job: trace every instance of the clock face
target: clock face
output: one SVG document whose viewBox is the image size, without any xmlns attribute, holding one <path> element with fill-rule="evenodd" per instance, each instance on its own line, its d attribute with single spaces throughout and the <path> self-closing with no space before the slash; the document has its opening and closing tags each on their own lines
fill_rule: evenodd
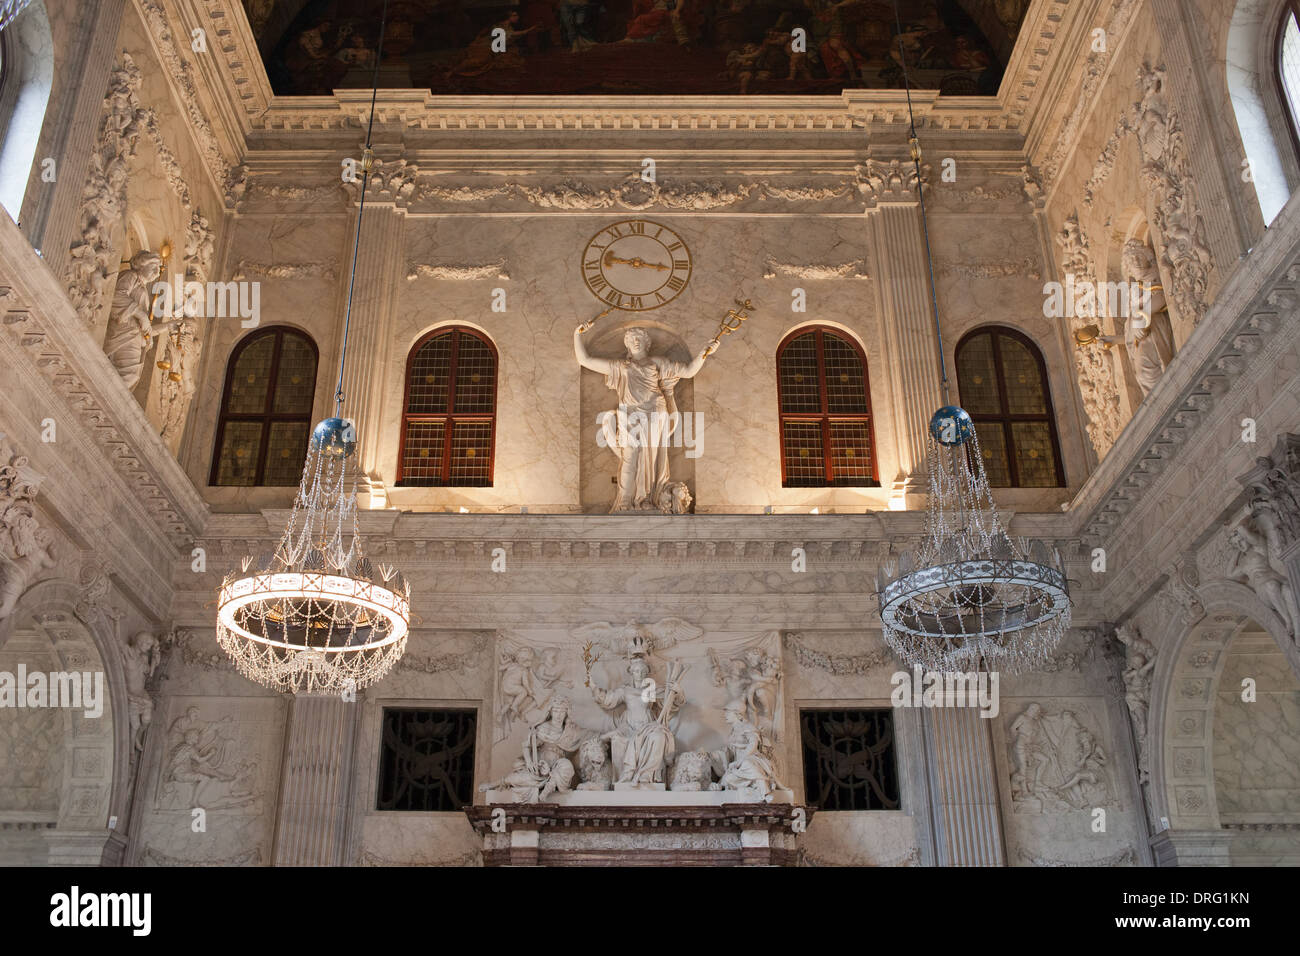
<svg viewBox="0 0 1300 956">
<path fill-rule="evenodd" d="M 585 283 L 592 293 L 611 306 L 629 311 L 642 311 L 657 308 L 670 302 L 686 287 L 692 272 L 690 252 L 680 237 L 669 228 L 647 220 L 626 220 L 605 227 L 591 239 L 584 250 L 582 268 Z"/>
</svg>

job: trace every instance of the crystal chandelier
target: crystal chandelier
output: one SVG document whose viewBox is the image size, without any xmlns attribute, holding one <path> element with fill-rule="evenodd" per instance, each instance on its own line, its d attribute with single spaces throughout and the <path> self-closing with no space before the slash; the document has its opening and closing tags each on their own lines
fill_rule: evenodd
<svg viewBox="0 0 1300 956">
<path fill-rule="evenodd" d="M 877 588 L 886 643 L 906 662 L 939 671 L 972 671 L 984 668 L 1017 673 L 1047 662 L 1070 623 L 1070 609 L 1067 582 L 1059 553 L 1042 542 L 1010 537 L 1002 527 L 995 509 L 974 426 L 964 409 L 946 405 L 931 418 L 928 463 L 929 489 L 925 538 L 917 554 L 902 554 L 895 571 L 882 568 L 878 573 Z"/>
<path fill-rule="evenodd" d="M 373 161 L 371 142 L 384 21 L 382 17 L 370 118 L 362 164 L 361 194 L 333 416 L 314 426 L 301 481 L 286 529 L 275 552 L 259 558 L 244 557 L 239 570 L 226 576 L 218 596 L 217 641 L 243 675 L 267 687 L 284 692 L 327 693 L 353 692 L 381 679 L 405 652 L 410 618 L 410 589 L 404 577 L 390 566 L 376 566 L 364 555 L 357 522 L 355 424 L 341 416 L 348 336 L 366 188 Z"/>
<path fill-rule="evenodd" d="M 908 141 L 914 166 L 929 272 L 931 307 L 935 324 L 944 406 L 932 415 L 927 461 L 929 483 L 925 540 L 916 554 L 903 553 L 896 567 L 879 569 L 876 584 L 885 641 L 906 663 L 937 671 L 999 670 L 1017 674 L 1048 661 L 1070 623 L 1068 587 L 1061 556 L 1041 542 L 1009 537 L 997 517 L 973 421 L 964 410 L 951 404 L 925 213 L 919 143 L 917 139 L 897 4 L 895 12 L 911 128 Z"/>
</svg>

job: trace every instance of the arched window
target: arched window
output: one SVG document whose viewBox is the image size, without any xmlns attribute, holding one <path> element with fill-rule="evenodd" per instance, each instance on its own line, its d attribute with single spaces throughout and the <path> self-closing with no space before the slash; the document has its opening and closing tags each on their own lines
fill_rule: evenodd
<svg viewBox="0 0 1300 956">
<path fill-rule="evenodd" d="M 33 2 L 15 16 L 13 3 L 0 3 L 0 19 L 6 18 L 0 36 L 0 179 L 0 204 L 16 223 L 19 219 L 35 161 L 53 81 L 54 69 L 53 45 L 47 13 L 44 2 Z"/>
<path fill-rule="evenodd" d="M 1277 40 L 1276 67 L 1276 78 L 1279 85 L 1281 98 L 1287 109 L 1287 118 L 1292 136 L 1292 145 L 1300 150 L 1300 137 L 1296 134 L 1300 126 L 1300 21 L 1296 18 L 1300 7 L 1300 0 L 1286 0 Z"/>
<path fill-rule="evenodd" d="M 1057 487 L 1065 484 L 1045 365 L 1039 350 L 1020 332 L 1005 327 L 987 327 L 970 332 L 959 342 L 956 352 L 957 377 L 961 404 L 974 421 L 990 485 L 997 487 Z"/>
<path fill-rule="evenodd" d="M 445 327 L 431 332 L 414 345 L 408 360 L 397 484 L 407 486 L 487 487 L 492 485 L 494 444 L 497 353 L 491 342 L 483 334 L 464 327 Z"/>
<path fill-rule="evenodd" d="M 855 342 L 844 334 L 825 327 L 802 328 L 788 336 L 777 349 L 778 387 L 783 487 L 833 486 L 879 486 L 865 357 Z"/>
<path fill-rule="evenodd" d="M 301 478 L 311 425 L 318 355 L 314 342 L 306 334 L 290 328 L 279 326 L 263 329 L 246 337 L 237 345 L 229 360 L 215 445 L 211 484 L 221 486 L 274 486 L 297 485 Z"/>
</svg>

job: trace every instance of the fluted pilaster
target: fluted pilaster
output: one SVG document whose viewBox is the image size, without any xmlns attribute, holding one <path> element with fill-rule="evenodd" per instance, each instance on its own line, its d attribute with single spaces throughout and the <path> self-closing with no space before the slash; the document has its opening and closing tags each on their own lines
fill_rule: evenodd
<svg viewBox="0 0 1300 956">
<path fill-rule="evenodd" d="M 892 413 L 896 435 L 899 467 L 895 490 L 911 494 L 926 493 L 926 460 L 929 417 L 942 405 L 941 377 L 919 203 L 913 197 L 905 202 L 880 202 L 867 213 L 871 229 L 871 244 L 886 340 L 884 353 L 889 363 Z"/>
<path fill-rule="evenodd" d="M 932 781 L 931 790 L 936 828 L 935 841 L 938 865 L 1001 866 L 1006 863 L 989 719 L 980 717 L 977 708 L 939 707 L 925 711 Z"/>
<path fill-rule="evenodd" d="M 344 414 L 357 425 L 359 448 L 359 466 L 367 491 L 377 481 L 382 445 L 381 397 L 385 386 L 384 376 L 390 353 L 393 315 L 402 274 L 405 211 L 391 202 L 376 202 L 368 198 L 360 226 L 359 246 L 343 389 L 345 394 Z M 342 280 L 347 283 L 347 269 Z M 357 229 L 354 218 L 353 236 Z"/>
<path fill-rule="evenodd" d="M 292 700 L 289 719 L 288 742 L 282 775 L 274 853 L 274 865 L 301 866 L 342 866 L 354 737 L 359 704 L 336 697 L 297 697 Z"/>
</svg>

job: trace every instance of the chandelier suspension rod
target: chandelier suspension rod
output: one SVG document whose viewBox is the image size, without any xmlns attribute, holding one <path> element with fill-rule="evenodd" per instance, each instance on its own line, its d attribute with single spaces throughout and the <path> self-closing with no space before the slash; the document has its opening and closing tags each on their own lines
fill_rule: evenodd
<svg viewBox="0 0 1300 956">
<path fill-rule="evenodd" d="M 943 346 L 943 340 L 938 311 L 936 286 L 923 190 L 919 141 L 917 137 L 910 87 L 898 0 L 893 0 L 901 65 L 903 73 L 910 127 L 909 134 L 909 145 L 917 181 L 917 190 L 927 263 L 932 313 L 936 331 L 938 352 L 941 374 L 941 384 L 944 406 L 950 405 L 949 383 Z"/>
<path fill-rule="evenodd" d="M 338 381 L 336 389 L 334 418 L 341 417 L 341 409 L 345 398 L 343 387 L 353 296 L 359 251 L 361 229 L 369 172 L 373 164 L 373 154 L 371 148 L 383 43 L 385 34 L 388 0 L 383 1 L 372 85 L 372 97 L 362 162 L 363 175 L 353 255 L 350 271 L 344 329 L 340 352 L 340 361 Z"/>
</svg>

